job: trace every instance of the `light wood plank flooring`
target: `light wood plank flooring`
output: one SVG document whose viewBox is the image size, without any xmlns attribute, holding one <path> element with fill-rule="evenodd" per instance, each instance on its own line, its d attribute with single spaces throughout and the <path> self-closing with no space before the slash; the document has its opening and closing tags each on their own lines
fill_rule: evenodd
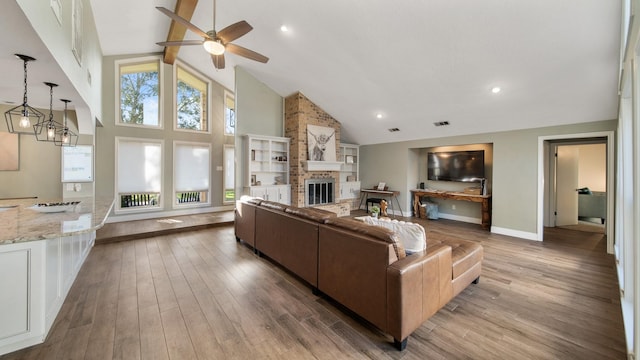
<svg viewBox="0 0 640 360">
<path fill-rule="evenodd" d="M 81 270 L 45 343 L 7 355 L 1 359 L 383 359 L 625 359 L 625 347 L 622 321 L 613 258 L 605 253 L 604 235 L 548 228 L 544 244 L 484 232 L 479 226 L 442 220 L 424 222 L 429 233 L 440 232 L 456 235 L 482 244 L 486 250 L 480 284 L 470 286 L 409 337 L 407 350 L 398 353 L 392 346 L 392 339 L 342 309 L 331 300 L 313 295 L 309 287 L 269 261 L 255 256 L 249 248 L 235 241 L 232 225 L 95 246 Z"/>
</svg>

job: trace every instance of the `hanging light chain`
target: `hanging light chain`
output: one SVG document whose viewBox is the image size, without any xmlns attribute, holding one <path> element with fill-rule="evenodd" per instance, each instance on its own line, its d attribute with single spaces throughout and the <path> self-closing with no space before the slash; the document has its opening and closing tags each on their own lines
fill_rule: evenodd
<svg viewBox="0 0 640 360">
<path fill-rule="evenodd" d="M 52 102 L 53 96 L 53 84 L 52 84 L 48 86 L 50 86 L 50 106 L 49 121 L 52 122 L 53 120 Z"/>
<path fill-rule="evenodd" d="M 26 60 L 24 60 L 24 89 L 23 102 L 23 106 L 26 106 L 27 104 L 27 65 L 28 61 Z"/>
</svg>

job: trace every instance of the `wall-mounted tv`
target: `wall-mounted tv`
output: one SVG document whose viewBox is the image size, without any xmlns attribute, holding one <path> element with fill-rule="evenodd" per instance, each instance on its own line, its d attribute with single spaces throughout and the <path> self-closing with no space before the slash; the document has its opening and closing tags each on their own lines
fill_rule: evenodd
<svg viewBox="0 0 640 360">
<path fill-rule="evenodd" d="M 440 152 L 428 152 L 428 180 L 445 181 L 474 182 L 478 182 L 485 177 L 484 166 L 484 150 L 479 150 L 475 151 L 462 151 Z"/>
</svg>

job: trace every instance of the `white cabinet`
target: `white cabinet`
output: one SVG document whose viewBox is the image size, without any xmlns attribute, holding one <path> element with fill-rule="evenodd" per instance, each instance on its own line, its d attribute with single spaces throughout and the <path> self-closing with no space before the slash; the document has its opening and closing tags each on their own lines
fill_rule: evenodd
<svg viewBox="0 0 640 360">
<path fill-rule="evenodd" d="M 0 320 L 0 355 L 43 342 L 61 308 L 66 297 L 82 265 L 95 241 L 95 231 L 48 239 L 0 245 L 0 273 L 8 276 L 0 276 Z"/>
<path fill-rule="evenodd" d="M 359 181 L 353 181 L 349 182 L 340 182 L 340 199 L 359 199 L 361 185 Z"/>
<path fill-rule="evenodd" d="M 359 146 L 351 144 L 340 144 L 340 161 L 342 162 L 340 172 L 340 199 L 358 199 L 361 186 L 359 179 Z"/>
<path fill-rule="evenodd" d="M 245 161 L 244 168 L 244 185 L 246 190 L 250 195 L 260 197 L 266 200 L 281 202 L 286 204 L 290 204 L 289 165 L 289 138 L 275 137 L 256 135 L 244 135 L 244 142 Z"/>
<path fill-rule="evenodd" d="M 279 202 L 285 204 L 290 205 L 290 185 L 273 185 L 271 186 L 256 186 L 250 187 L 250 195 L 255 197 L 259 197 L 266 200 Z"/>
</svg>

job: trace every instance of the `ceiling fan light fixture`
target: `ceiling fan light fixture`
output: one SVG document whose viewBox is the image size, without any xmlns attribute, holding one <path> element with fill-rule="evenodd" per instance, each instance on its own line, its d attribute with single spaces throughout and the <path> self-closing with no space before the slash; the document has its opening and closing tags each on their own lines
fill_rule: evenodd
<svg viewBox="0 0 640 360">
<path fill-rule="evenodd" d="M 219 41 L 209 40 L 205 40 L 203 43 L 203 47 L 204 47 L 206 51 L 213 55 L 221 55 L 225 52 L 225 48 L 223 44 L 218 40 Z"/>
</svg>

